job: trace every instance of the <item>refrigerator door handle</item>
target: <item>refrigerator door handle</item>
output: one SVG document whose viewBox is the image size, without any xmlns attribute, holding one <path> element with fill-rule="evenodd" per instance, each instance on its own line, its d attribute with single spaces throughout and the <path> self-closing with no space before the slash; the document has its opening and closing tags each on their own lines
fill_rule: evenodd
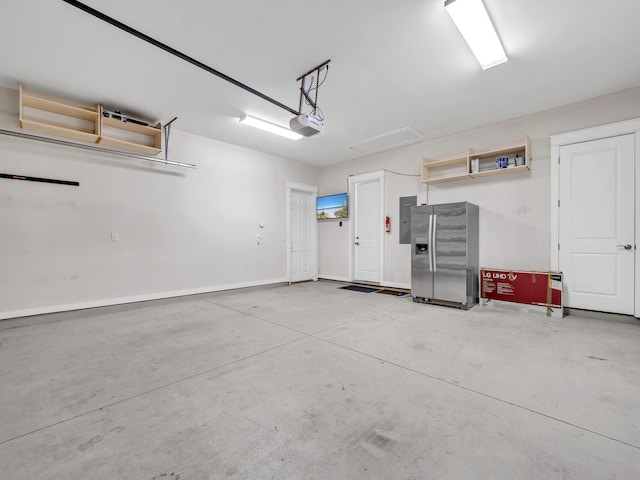
<svg viewBox="0 0 640 480">
<path fill-rule="evenodd" d="M 433 235 L 431 241 L 432 246 L 431 247 L 431 253 L 433 256 L 433 271 L 436 272 L 437 270 L 437 266 L 436 255 L 437 257 L 436 246 L 437 224 L 437 214 L 433 214 Z"/>
<path fill-rule="evenodd" d="M 433 216 L 434 215 L 429 215 L 429 223 L 428 244 L 428 249 L 429 249 L 428 253 L 429 271 L 433 271 L 432 266 L 432 250 L 433 248 L 431 243 L 432 241 Z"/>
</svg>

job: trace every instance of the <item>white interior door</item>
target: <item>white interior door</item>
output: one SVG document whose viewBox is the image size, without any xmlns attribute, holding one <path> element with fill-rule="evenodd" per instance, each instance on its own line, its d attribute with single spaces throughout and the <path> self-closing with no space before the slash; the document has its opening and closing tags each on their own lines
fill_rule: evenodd
<svg viewBox="0 0 640 480">
<path fill-rule="evenodd" d="M 559 266 L 564 275 L 566 290 L 565 304 L 569 307 L 625 314 L 634 314 L 635 214 L 635 135 L 624 135 L 560 147 L 559 184 Z"/>
<path fill-rule="evenodd" d="M 364 282 L 381 283 L 382 267 L 381 255 L 383 222 L 381 208 L 381 199 L 380 178 L 370 181 L 355 183 L 354 188 L 354 247 L 354 272 L 355 280 Z"/>
<path fill-rule="evenodd" d="M 312 221 L 315 221 L 314 213 L 315 211 L 315 197 L 312 193 L 292 190 L 290 194 L 290 281 L 295 282 L 315 279 L 315 251 L 314 249 Z"/>
</svg>

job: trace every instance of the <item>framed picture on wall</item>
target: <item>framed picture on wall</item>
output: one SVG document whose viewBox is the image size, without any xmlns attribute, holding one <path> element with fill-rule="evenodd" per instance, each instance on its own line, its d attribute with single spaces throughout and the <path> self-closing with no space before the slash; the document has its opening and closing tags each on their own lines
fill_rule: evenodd
<svg viewBox="0 0 640 480">
<path fill-rule="evenodd" d="M 348 197 L 347 193 L 342 193 L 326 196 L 317 197 L 317 220 L 343 219 L 348 218 Z"/>
</svg>

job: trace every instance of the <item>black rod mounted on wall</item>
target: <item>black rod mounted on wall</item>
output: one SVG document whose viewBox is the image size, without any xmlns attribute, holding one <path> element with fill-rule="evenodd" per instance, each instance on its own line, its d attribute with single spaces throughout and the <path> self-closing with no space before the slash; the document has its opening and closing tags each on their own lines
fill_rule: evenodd
<svg viewBox="0 0 640 480">
<path fill-rule="evenodd" d="M 167 45 L 103 13 L 75 0 L 62 0 L 65 2 L 95 17 L 120 29 L 143 40 L 208 72 L 271 103 L 295 115 L 299 115 L 299 112 L 235 79 Z"/>
<path fill-rule="evenodd" d="M 14 180 L 28 181 L 46 183 L 65 185 L 75 186 L 79 186 L 79 182 L 75 181 L 71 181 L 52 179 L 37 177 L 25 176 L 21 175 L 9 174 L 0 173 L 0 178 L 4 178 Z"/>
</svg>

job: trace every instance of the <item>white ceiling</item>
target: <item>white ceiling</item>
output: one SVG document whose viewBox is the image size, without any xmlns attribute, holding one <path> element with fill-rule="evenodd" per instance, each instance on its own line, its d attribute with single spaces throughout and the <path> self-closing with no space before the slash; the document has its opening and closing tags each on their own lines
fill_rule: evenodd
<svg viewBox="0 0 640 480">
<path fill-rule="evenodd" d="M 444 0 L 325 0 L 318 2 L 246 0 L 238 1 L 88 0 L 84 3 L 200 61 L 297 110 L 298 102 L 297 77 L 329 58 L 332 64 L 318 99 L 326 118 L 326 133 L 295 142 L 237 124 L 244 113 L 287 125 L 292 114 L 59 0 L 0 0 L 0 84 L 16 88 L 21 81 L 29 89 L 87 103 L 99 103 L 148 120 L 165 122 L 177 115 L 174 128 L 317 166 L 327 165 L 361 156 L 347 146 L 409 126 L 429 139 L 640 85 L 640 2 L 636 0 L 484 0 L 509 58 L 509 62 L 483 72 L 445 11 Z"/>
</svg>

